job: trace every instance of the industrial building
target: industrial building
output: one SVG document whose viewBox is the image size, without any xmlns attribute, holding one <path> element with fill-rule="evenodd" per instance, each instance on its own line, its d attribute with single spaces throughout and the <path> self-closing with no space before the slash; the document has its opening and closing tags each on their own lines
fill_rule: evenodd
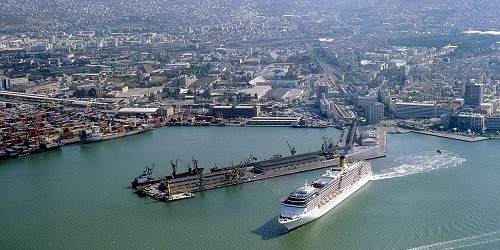
<svg viewBox="0 0 500 250">
<path fill-rule="evenodd" d="M 268 85 L 262 85 L 258 86 L 255 86 L 251 88 L 239 91 L 239 93 L 242 93 L 248 95 L 253 98 L 260 100 L 272 89 L 272 87 Z"/>
<path fill-rule="evenodd" d="M 395 102 L 395 116 L 400 118 L 407 119 L 415 118 L 420 119 L 437 118 L 444 114 L 446 114 L 450 112 L 448 107 L 444 106 L 440 104 L 432 103 L 419 103 L 399 102 Z"/>
<path fill-rule="evenodd" d="M 361 135 L 360 137 L 362 146 L 374 146 L 378 145 L 379 136 L 377 132 L 378 131 L 364 131 Z"/>
<path fill-rule="evenodd" d="M 242 105 L 238 106 L 214 106 L 210 107 L 209 114 L 215 117 L 219 117 L 221 116 L 226 119 L 239 118 L 249 118 L 258 116 L 260 112 L 260 106 L 245 106 Z"/>
<path fill-rule="evenodd" d="M 473 132 L 478 132 L 478 133 L 482 132 L 485 128 L 485 116 L 481 114 L 469 113 L 459 113 L 461 114 L 443 115 L 441 118 L 441 122 L 444 128 L 449 129 L 454 129 L 458 131 L 467 131 L 469 130 Z"/>
<path fill-rule="evenodd" d="M 128 116 L 135 116 L 139 117 L 146 116 L 162 116 L 167 114 L 170 115 L 173 113 L 173 109 L 174 108 L 170 107 L 170 113 L 168 108 L 166 111 L 164 108 L 123 108 L 117 111 L 118 116 L 119 115 Z"/>
<path fill-rule="evenodd" d="M 290 126 L 295 125 L 300 123 L 301 117 L 252 117 L 247 123 L 247 125 L 256 126 Z"/>
</svg>

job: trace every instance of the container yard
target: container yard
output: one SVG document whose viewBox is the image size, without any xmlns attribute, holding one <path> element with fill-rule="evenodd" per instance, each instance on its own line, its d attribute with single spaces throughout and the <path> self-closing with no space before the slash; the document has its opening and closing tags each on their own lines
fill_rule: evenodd
<svg viewBox="0 0 500 250">
<path fill-rule="evenodd" d="M 92 108 L 76 109 L 50 104 L 22 104 L 4 103 L 6 108 L 0 109 L 0 159 L 14 158 L 56 149 L 66 144 L 77 143 L 82 142 L 82 134 L 102 140 L 116 138 L 123 136 L 130 135 L 153 129 L 153 127 L 160 126 L 165 124 L 166 118 L 161 116 L 145 116 L 145 118 L 140 118 L 133 116 L 117 114 L 107 114 Z M 94 128 L 95 133 L 92 133 L 92 128 Z"/>
</svg>

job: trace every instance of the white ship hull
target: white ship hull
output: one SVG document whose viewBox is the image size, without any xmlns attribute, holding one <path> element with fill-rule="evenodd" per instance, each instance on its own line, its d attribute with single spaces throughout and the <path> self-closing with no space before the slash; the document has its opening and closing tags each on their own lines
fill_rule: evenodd
<svg viewBox="0 0 500 250">
<path fill-rule="evenodd" d="M 92 142 L 96 142 L 101 141 L 118 138 L 122 137 L 136 134 L 144 132 L 151 130 L 153 130 L 153 129 L 152 125 L 151 127 L 147 127 L 136 130 L 131 131 L 114 133 L 115 134 L 100 135 L 100 134 L 86 138 L 84 142 L 88 142 L 86 143 Z"/>
<path fill-rule="evenodd" d="M 347 188 L 341 193 L 324 204 L 309 211 L 306 211 L 306 213 L 299 217 L 291 220 L 278 220 L 279 223 L 286 227 L 289 231 L 300 226 L 312 221 L 322 216 L 329 211 L 339 204 L 344 200 L 362 187 L 371 180 L 371 172 L 365 175 L 360 179 Z M 283 214 L 283 209 L 289 209 L 283 205 L 282 212 Z"/>
</svg>

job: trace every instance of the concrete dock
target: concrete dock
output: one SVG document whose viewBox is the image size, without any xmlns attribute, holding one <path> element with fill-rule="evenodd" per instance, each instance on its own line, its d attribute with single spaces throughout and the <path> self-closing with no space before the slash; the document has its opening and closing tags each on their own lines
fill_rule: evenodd
<svg viewBox="0 0 500 250">
<path fill-rule="evenodd" d="M 486 140 L 490 139 L 489 138 L 480 136 L 471 136 L 456 134 L 447 133 L 439 132 L 424 131 L 412 130 L 411 132 L 428 135 L 457 140 L 469 142 L 476 142 Z"/>
<path fill-rule="evenodd" d="M 137 189 L 138 194 L 150 196 L 155 199 L 166 201 L 177 200 L 170 198 L 180 194 L 190 194 L 195 192 L 239 184 L 270 178 L 334 166 L 339 164 L 339 157 L 340 153 L 345 154 L 347 160 L 357 159 L 358 160 L 368 160 L 386 156 L 387 150 L 387 138 L 386 134 L 391 128 L 379 127 L 377 131 L 379 135 L 379 142 L 377 146 L 358 146 L 350 148 L 335 148 L 291 156 L 279 157 L 261 161 L 249 162 L 244 164 L 222 168 L 212 172 L 178 178 L 164 179 L 150 184 L 138 186 Z"/>
</svg>

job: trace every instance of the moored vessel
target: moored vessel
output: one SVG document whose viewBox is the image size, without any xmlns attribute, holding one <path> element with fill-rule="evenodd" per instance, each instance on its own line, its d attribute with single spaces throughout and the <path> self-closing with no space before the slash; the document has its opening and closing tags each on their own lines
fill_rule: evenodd
<svg viewBox="0 0 500 250">
<path fill-rule="evenodd" d="M 45 137 L 40 143 L 40 149 L 41 151 L 45 151 L 57 149 L 61 147 L 63 145 L 61 141 L 59 140 L 53 140 L 47 137 Z"/>
<path fill-rule="evenodd" d="M 152 168 L 146 167 L 142 174 L 134 179 L 131 184 L 132 186 L 132 188 L 136 188 L 141 185 L 152 183 L 159 181 L 161 180 L 152 176 L 152 174 L 154 167 L 154 163 Z"/>
<path fill-rule="evenodd" d="M 152 174 L 154 167 L 154 163 L 152 168 L 146 167 L 146 170 L 139 176 L 134 179 L 131 184 L 132 188 L 136 189 L 141 186 L 144 185 L 162 182 L 159 186 L 160 190 L 165 190 L 167 185 L 166 181 L 177 178 L 180 178 L 192 176 L 197 176 L 203 173 L 204 168 L 198 167 L 198 161 L 193 158 L 192 163 L 193 161 L 194 169 L 189 164 L 186 172 L 177 173 L 176 168 L 177 170 L 178 160 L 175 161 L 175 164 L 172 160 L 170 163 L 171 167 L 171 174 L 166 176 L 157 177 L 153 177 Z M 140 195 L 140 191 L 138 194 Z"/>
<path fill-rule="evenodd" d="M 138 128 L 133 130 L 120 132 L 116 132 L 107 134 L 101 132 L 99 127 L 97 126 L 92 126 L 90 130 L 85 130 L 81 132 L 80 138 L 83 143 L 95 142 L 107 140 L 136 134 L 155 129 L 152 125 L 146 124 L 148 125 L 142 125 Z"/>
</svg>

